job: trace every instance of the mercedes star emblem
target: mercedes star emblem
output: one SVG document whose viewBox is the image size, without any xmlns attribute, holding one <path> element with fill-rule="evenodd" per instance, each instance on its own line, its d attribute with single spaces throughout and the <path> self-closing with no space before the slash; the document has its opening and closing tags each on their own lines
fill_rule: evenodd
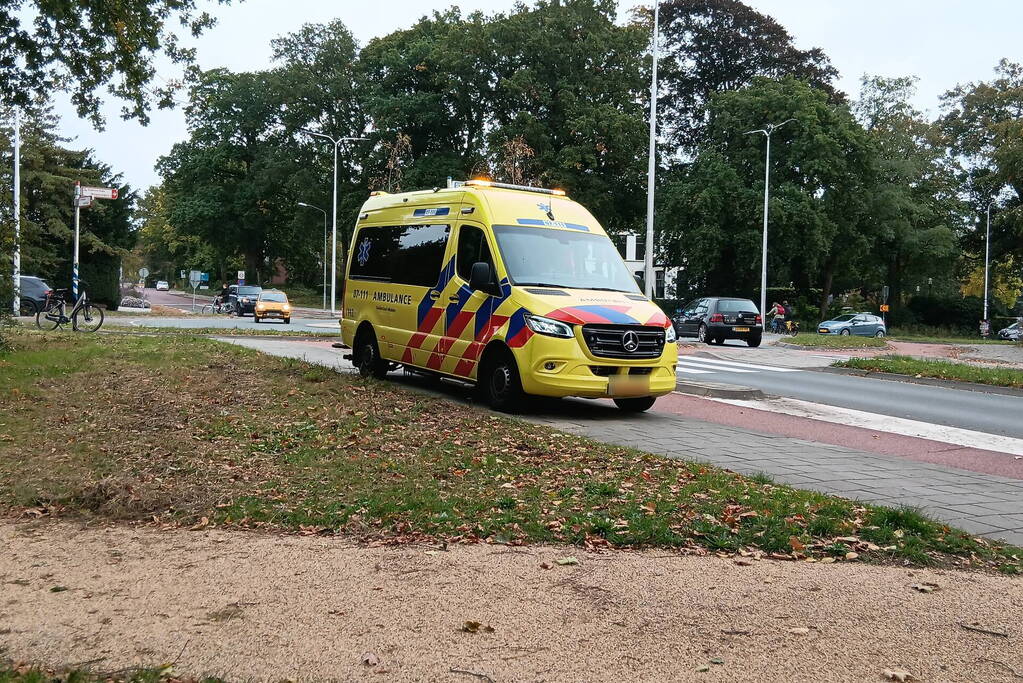
<svg viewBox="0 0 1023 683">
<path fill-rule="evenodd" d="M 635 352 L 639 347 L 639 339 L 637 334 L 632 331 L 627 331 L 623 336 L 622 340 L 623 348 L 628 352 Z"/>
</svg>

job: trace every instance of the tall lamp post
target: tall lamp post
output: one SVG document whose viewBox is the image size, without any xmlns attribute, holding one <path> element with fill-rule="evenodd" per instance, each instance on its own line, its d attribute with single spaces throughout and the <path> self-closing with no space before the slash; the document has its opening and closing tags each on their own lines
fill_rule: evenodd
<svg viewBox="0 0 1023 683">
<path fill-rule="evenodd" d="M 646 236 L 645 246 L 644 269 L 644 286 L 647 297 L 652 298 L 655 292 L 655 279 L 653 258 L 654 250 L 654 213 L 656 158 L 656 122 L 658 87 L 657 79 L 658 61 L 659 13 L 659 0 L 654 2 L 654 22 L 652 40 L 652 71 L 649 136 L 648 183 Z"/>
<path fill-rule="evenodd" d="M 16 109 L 14 113 L 13 188 L 14 247 L 12 280 L 14 287 L 13 312 L 15 316 L 20 315 L 20 271 L 21 267 L 20 244 L 20 149 L 21 142 L 20 133 L 20 110 Z"/>
<path fill-rule="evenodd" d="M 987 206 L 987 220 L 985 246 L 984 292 L 983 297 L 983 320 L 988 320 L 988 299 L 989 277 L 990 236 L 991 207 L 993 202 L 989 202 Z"/>
<path fill-rule="evenodd" d="M 323 298 L 322 309 L 326 311 L 326 306 L 327 284 L 326 280 L 327 258 L 327 212 L 322 208 L 303 202 L 298 202 L 297 205 L 303 207 L 314 209 L 323 213 L 324 221 L 323 246 L 323 257 L 322 261 L 323 271 Z"/>
<path fill-rule="evenodd" d="M 335 138 L 325 134 L 304 129 L 301 131 L 310 135 L 323 138 L 330 141 L 333 145 L 334 151 L 333 180 L 333 198 L 332 203 L 333 207 L 332 246 L 331 252 L 332 256 L 331 269 L 331 313 L 336 315 L 336 266 L 337 244 L 337 186 L 338 164 L 338 149 L 341 142 L 367 140 L 363 137 L 343 137 Z"/>
<path fill-rule="evenodd" d="M 790 118 L 778 124 L 768 124 L 762 129 L 748 131 L 744 134 L 764 134 L 766 139 L 765 183 L 763 216 L 762 259 L 760 303 L 760 314 L 766 318 L 767 261 L 768 227 L 768 212 L 770 165 L 770 143 L 773 132 L 790 122 L 795 120 Z"/>
</svg>

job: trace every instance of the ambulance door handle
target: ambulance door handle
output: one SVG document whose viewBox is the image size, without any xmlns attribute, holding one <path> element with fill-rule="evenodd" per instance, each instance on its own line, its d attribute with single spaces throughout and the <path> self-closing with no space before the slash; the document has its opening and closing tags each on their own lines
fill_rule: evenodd
<svg viewBox="0 0 1023 683">
<path fill-rule="evenodd" d="M 453 295 L 449 297 L 448 302 L 452 304 L 456 304 L 459 302 L 459 298 L 457 295 Z"/>
<path fill-rule="evenodd" d="M 440 290 L 431 290 L 429 293 L 429 297 L 433 300 L 435 301 L 440 298 L 441 294 Z"/>
</svg>

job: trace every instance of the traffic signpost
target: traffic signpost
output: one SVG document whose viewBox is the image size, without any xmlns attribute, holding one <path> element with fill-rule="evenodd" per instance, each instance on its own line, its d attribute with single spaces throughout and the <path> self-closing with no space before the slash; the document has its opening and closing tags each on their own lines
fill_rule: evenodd
<svg viewBox="0 0 1023 683">
<path fill-rule="evenodd" d="M 245 272 L 244 270 L 241 270 L 237 271 L 237 277 L 238 283 L 237 283 L 239 286 L 244 285 L 245 277 Z"/>
<path fill-rule="evenodd" d="M 196 290 L 202 281 L 202 272 L 193 269 L 189 274 L 189 283 L 193 290 L 193 295 L 192 310 L 195 311 Z"/>
<path fill-rule="evenodd" d="M 83 186 L 76 180 L 73 204 L 75 212 L 74 222 L 73 256 L 72 279 L 72 290 L 74 299 L 77 300 L 79 295 L 79 266 L 80 238 L 80 209 L 91 206 L 94 199 L 114 200 L 118 198 L 118 188 Z"/>
</svg>

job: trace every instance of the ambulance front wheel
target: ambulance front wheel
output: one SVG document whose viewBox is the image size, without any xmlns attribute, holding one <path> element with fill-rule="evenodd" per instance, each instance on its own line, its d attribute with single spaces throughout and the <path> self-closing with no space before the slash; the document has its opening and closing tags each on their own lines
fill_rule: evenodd
<svg viewBox="0 0 1023 683">
<path fill-rule="evenodd" d="M 504 412 L 515 412 L 521 405 L 524 394 L 516 362 L 510 351 L 495 352 L 487 360 L 483 367 L 483 371 L 478 379 L 481 391 L 488 403 L 496 410 Z"/>
<path fill-rule="evenodd" d="M 644 397 L 640 398 L 619 398 L 613 399 L 615 404 L 623 411 L 635 413 L 644 412 L 653 406 L 656 400 L 656 397 Z"/>
<path fill-rule="evenodd" d="M 381 379 L 386 376 L 388 369 L 388 363 L 381 358 L 375 336 L 371 329 L 360 332 L 356 345 L 354 359 L 361 376 L 365 378 L 372 377 Z"/>
</svg>

